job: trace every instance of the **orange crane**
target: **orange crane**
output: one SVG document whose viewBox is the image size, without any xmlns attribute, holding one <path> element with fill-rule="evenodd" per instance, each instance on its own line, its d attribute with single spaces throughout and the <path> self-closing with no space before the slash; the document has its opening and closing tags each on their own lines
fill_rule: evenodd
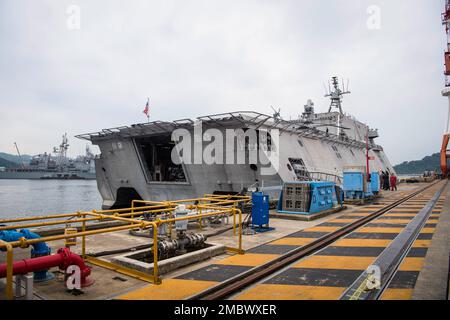
<svg viewBox="0 0 450 320">
<path fill-rule="evenodd" d="M 447 177 L 448 175 L 447 159 L 450 158 L 449 150 L 447 149 L 450 139 L 449 121 L 450 117 L 450 60 L 450 0 L 446 0 L 445 5 L 445 10 L 442 16 L 442 22 L 446 29 L 447 39 L 447 47 L 445 53 L 445 87 L 443 91 L 442 90 L 442 95 L 447 97 L 449 101 L 449 107 L 446 126 L 442 141 L 440 161 L 441 163 L 441 169 L 443 177 Z"/>
</svg>

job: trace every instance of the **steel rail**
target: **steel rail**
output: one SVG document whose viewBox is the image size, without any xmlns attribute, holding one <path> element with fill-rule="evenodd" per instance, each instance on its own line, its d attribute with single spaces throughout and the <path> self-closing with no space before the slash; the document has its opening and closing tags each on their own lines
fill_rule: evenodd
<svg viewBox="0 0 450 320">
<path fill-rule="evenodd" d="M 375 300 L 379 299 L 387 288 L 388 288 L 400 265 L 409 252 L 414 242 L 417 238 L 420 232 L 425 225 L 433 210 L 447 185 L 447 181 L 433 196 L 421 210 L 414 217 L 403 230 L 383 251 L 371 265 L 379 268 L 381 274 L 380 281 L 380 287 L 369 290 L 365 290 L 358 292 L 357 288 L 364 287 L 370 274 L 366 269 L 362 273 L 346 291 L 341 295 L 340 300 Z"/>
<path fill-rule="evenodd" d="M 355 230 L 396 207 L 416 196 L 439 183 L 441 181 L 437 181 L 400 199 L 372 213 L 367 216 L 345 226 L 310 243 L 295 249 L 269 262 L 251 269 L 227 280 L 215 286 L 190 297 L 189 300 L 214 300 L 223 299 L 247 287 L 285 267 L 299 260 L 316 252 Z"/>
</svg>

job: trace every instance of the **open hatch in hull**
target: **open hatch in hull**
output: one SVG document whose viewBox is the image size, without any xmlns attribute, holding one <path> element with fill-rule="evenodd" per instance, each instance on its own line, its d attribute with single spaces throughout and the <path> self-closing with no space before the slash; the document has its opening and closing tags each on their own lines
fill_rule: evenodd
<svg viewBox="0 0 450 320">
<path fill-rule="evenodd" d="M 171 153 L 174 146 L 174 142 L 172 142 L 169 135 L 164 135 L 162 136 L 155 136 L 151 137 L 135 138 L 136 145 L 146 171 L 146 175 L 149 181 L 158 182 L 186 182 L 186 176 L 182 165 L 173 163 L 171 156 Z"/>
</svg>

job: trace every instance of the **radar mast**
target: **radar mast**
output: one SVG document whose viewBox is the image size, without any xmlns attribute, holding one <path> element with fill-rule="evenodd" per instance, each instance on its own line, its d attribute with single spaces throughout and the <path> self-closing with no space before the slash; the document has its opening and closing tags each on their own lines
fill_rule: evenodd
<svg viewBox="0 0 450 320">
<path fill-rule="evenodd" d="M 335 76 L 336 77 L 332 77 L 332 83 L 334 90 L 335 91 L 331 91 L 331 86 L 329 82 L 329 87 L 328 91 L 325 95 L 325 97 L 330 97 L 331 101 L 330 106 L 328 112 L 332 112 L 332 108 L 336 108 L 339 109 L 340 114 L 343 115 L 344 114 L 342 108 L 342 95 L 351 93 L 348 89 L 348 80 L 347 83 L 347 89 L 344 88 L 344 85 L 342 85 L 342 89 L 339 88 L 339 81 L 337 77 Z"/>
</svg>

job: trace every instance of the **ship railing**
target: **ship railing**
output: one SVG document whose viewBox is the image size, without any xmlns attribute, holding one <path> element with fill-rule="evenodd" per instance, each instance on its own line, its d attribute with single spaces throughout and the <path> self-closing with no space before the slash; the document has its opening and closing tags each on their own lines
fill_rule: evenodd
<svg viewBox="0 0 450 320">
<path fill-rule="evenodd" d="M 252 111 L 235 111 L 237 112 L 222 113 L 203 116 L 195 118 L 197 121 L 201 121 L 223 127 L 227 125 L 232 125 L 239 124 L 244 127 L 251 126 L 255 129 L 257 129 L 264 125 L 267 130 L 278 129 L 280 133 L 289 132 L 296 134 L 300 137 L 305 137 L 313 139 L 320 139 L 334 143 L 338 143 L 353 147 L 362 149 L 366 147 L 365 141 L 359 141 L 346 137 L 344 138 L 337 135 L 320 130 L 304 122 L 293 120 L 285 120 L 264 114 Z M 173 121 L 155 121 L 147 123 L 135 124 L 128 126 L 124 126 L 107 129 L 103 129 L 102 131 L 78 135 L 76 137 L 80 139 L 88 140 L 99 139 L 112 136 L 129 137 L 164 133 L 171 132 L 178 128 L 185 128 L 192 127 L 196 121 L 189 119 L 181 119 Z M 382 148 L 371 143 L 370 147 Z"/>
<path fill-rule="evenodd" d="M 318 175 L 325 175 L 334 176 L 342 178 L 343 177 L 342 172 L 342 171 L 336 169 L 334 170 L 328 168 L 320 167 L 315 167 L 303 165 L 298 165 L 298 167 L 300 171 L 305 173 L 305 177 L 306 176 L 313 174 L 317 176 Z"/>
<path fill-rule="evenodd" d="M 342 177 L 338 175 L 333 174 L 324 172 L 310 172 L 311 177 L 316 181 L 328 181 L 336 183 L 336 185 L 341 185 L 342 183 Z"/>
<path fill-rule="evenodd" d="M 220 122 L 226 120 L 235 120 L 246 125 L 254 125 L 258 128 L 264 125 L 270 129 L 279 129 L 281 133 L 288 131 L 298 134 L 299 137 L 306 137 L 316 139 L 327 140 L 331 142 L 343 144 L 352 147 L 360 148 L 361 149 L 366 148 L 366 141 L 358 141 L 347 137 L 343 138 L 338 135 L 326 132 L 318 129 L 314 126 L 309 126 L 301 121 L 276 119 L 275 118 L 261 113 L 250 111 L 236 111 L 238 112 L 224 113 L 205 116 L 197 118 L 197 119 L 205 121 L 211 121 L 220 125 Z M 381 146 L 369 143 L 369 147 L 375 149 L 382 150 Z M 271 123 L 267 121 L 272 120 Z"/>
<path fill-rule="evenodd" d="M 308 173 L 298 178 L 299 180 L 310 181 L 326 181 L 333 182 L 337 185 L 341 185 L 342 183 L 342 177 L 338 175 L 330 173 L 324 172 L 308 172 Z"/>
</svg>

